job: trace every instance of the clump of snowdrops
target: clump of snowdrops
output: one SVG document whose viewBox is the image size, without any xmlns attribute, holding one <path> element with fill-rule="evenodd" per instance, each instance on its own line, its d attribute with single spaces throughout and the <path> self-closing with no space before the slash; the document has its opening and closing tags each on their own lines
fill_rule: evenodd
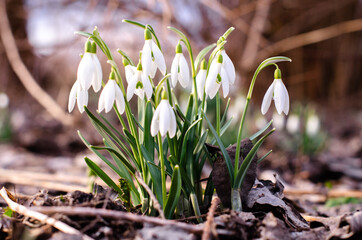
<svg viewBox="0 0 362 240">
<path fill-rule="evenodd" d="M 231 184 L 231 203 L 233 210 L 241 210 L 240 189 L 248 167 L 262 143 L 275 129 L 268 130 L 271 122 L 249 138 L 256 143 L 240 166 L 239 161 L 240 144 L 245 117 L 258 73 L 267 66 L 276 67 L 274 79 L 266 93 L 261 108 L 263 115 L 267 112 L 272 100 L 274 100 L 277 112 L 288 114 L 289 108 L 289 98 L 288 93 L 281 79 L 281 72 L 276 63 L 291 59 L 279 56 L 267 59 L 260 64 L 252 79 L 239 127 L 238 136 L 236 140 L 237 148 L 234 167 L 221 139 L 233 119 L 226 121 L 226 114 L 231 98 L 227 99 L 226 109 L 222 115 L 220 111 L 221 100 L 227 98 L 230 89 L 235 83 L 235 68 L 224 48 L 227 38 L 234 28 L 228 29 L 217 42 L 205 47 L 195 57 L 188 38 L 176 28 L 168 27 L 181 39 L 176 43 L 174 59 L 168 72 L 160 43 L 154 30 L 151 26 L 128 20 L 123 21 L 143 28 L 145 42 L 140 54 L 140 58 L 135 62 L 121 49 L 117 50 L 123 59 L 122 63 L 115 62 L 113 55 L 95 27 L 93 33 L 81 32 L 76 33 L 87 38 L 83 55 L 78 68 L 77 79 L 70 92 L 68 110 L 72 111 L 76 103 L 81 114 L 85 111 L 95 128 L 103 138 L 104 146 L 94 146 L 85 139 L 79 131 L 79 135 L 88 148 L 106 163 L 119 177 L 118 182 L 113 181 L 93 160 L 85 157 L 85 161 L 89 168 L 109 186 L 119 193 L 119 198 L 130 207 L 142 204 L 142 210 L 150 215 L 157 214 L 155 206 L 160 206 L 166 218 L 189 215 L 200 215 L 200 207 L 209 205 L 215 190 L 210 177 L 204 189 L 201 184 L 202 169 L 207 160 L 212 164 L 213 158 L 205 147 L 205 143 L 217 143 L 226 162 Z M 182 110 L 174 93 L 176 87 L 186 88 L 192 85 L 186 109 Z M 97 113 L 93 113 L 87 108 L 88 100 L 88 90 L 92 87 L 96 93 L 101 90 Z M 97 56 L 97 48 L 107 57 L 110 68 L 109 80 L 102 79 L 102 68 Z M 206 115 L 208 99 L 216 98 L 216 127 L 212 124 Z M 108 113 L 113 109 L 118 117 L 121 127 L 114 126 L 105 118 L 102 112 Z M 137 101 L 138 113 L 131 112 L 130 101 Z M 149 186 L 148 191 L 140 182 L 138 175 Z M 124 69 L 126 81 L 122 80 L 121 73 Z M 170 179 L 170 187 L 166 187 L 167 179 Z M 111 159 L 107 158 L 105 152 L 110 155 Z M 219 90 L 222 89 L 222 98 Z M 156 75 L 157 70 L 161 73 Z"/>
</svg>

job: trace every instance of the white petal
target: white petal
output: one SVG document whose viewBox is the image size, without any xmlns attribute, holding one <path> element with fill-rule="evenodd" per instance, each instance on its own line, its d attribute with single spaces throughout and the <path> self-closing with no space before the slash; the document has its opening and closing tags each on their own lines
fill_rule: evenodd
<svg viewBox="0 0 362 240">
<path fill-rule="evenodd" d="M 125 74 L 127 83 L 129 83 L 132 77 L 135 73 L 137 68 L 135 66 L 127 65 L 125 68 Z"/>
<path fill-rule="evenodd" d="M 223 64 L 225 68 L 227 75 L 228 73 L 229 84 L 234 84 L 235 80 L 235 69 L 234 65 L 229 57 L 226 53 L 225 50 L 222 50 L 221 53 L 223 57 Z"/>
<path fill-rule="evenodd" d="M 73 111 L 75 105 L 77 94 L 77 92 L 80 86 L 79 87 L 79 82 L 77 81 L 76 80 L 72 87 L 69 95 L 68 106 L 68 111 L 71 112 Z"/>
<path fill-rule="evenodd" d="M 143 88 L 143 89 L 146 94 L 147 99 L 150 100 L 152 96 L 152 92 L 153 92 L 152 86 L 148 78 L 149 77 L 146 77 L 143 73 L 141 77 L 142 78 Z"/>
<path fill-rule="evenodd" d="M 157 71 L 157 64 L 153 61 L 151 65 L 151 67 L 150 74 L 149 74 L 151 78 L 154 78 Z"/>
<path fill-rule="evenodd" d="M 188 85 L 190 80 L 190 76 L 189 69 L 187 62 L 183 54 L 181 54 L 179 63 L 180 71 L 181 79 L 180 83 L 183 88 L 186 88 Z"/>
<path fill-rule="evenodd" d="M 169 130 L 171 117 L 170 114 L 169 109 L 167 104 L 168 104 L 167 100 L 162 100 L 159 106 L 161 109 L 160 108 L 159 126 L 160 131 L 161 135 L 161 136 L 165 136 L 168 130 Z"/>
<path fill-rule="evenodd" d="M 284 102 L 284 106 L 283 110 L 286 115 L 288 115 L 289 111 L 289 95 L 287 90 L 283 82 L 282 81 L 282 86 L 284 90 L 284 95 L 285 97 Z"/>
<path fill-rule="evenodd" d="M 198 97 L 201 101 L 202 100 L 205 88 L 205 83 L 207 71 L 204 69 L 200 69 L 196 77 L 196 81 Z"/>
<path fill-rule="evenodd" d="M 219 88 L 220 84 L 216 82 L 221 66 L 221 64 L 216 62 L 216 60 L 214 60 L 211 65 L 210 68 L 209 73 L 206 79 L 206 83 L 205 90 L 206 93 L 210 98 L 211 99 L 215 96 Z"/>
<path fill-rule="evenodd" d="M 134 94 L 136 89 L 136 87 L 138 80 L 138 73 L 135 73 L 132 78 L 128 85 L 127 90 L 127 101 L 130 101 Z"/>
<path fill-rule="evenodd" d="M 273 98 L 274 86 L 275 82 L 273 82 L 269 87 L 265 95 L 264 96 L 262 104 L 261 109 L 262 114 L 265 115 L 265 114 L 268 110 L 270 106 L 272 98 Z"/>
<path fill-rule="evenodd" d="M 279 115 L 280 114 L 281 114 L 284 108 L 285 104 L 285 97 L 286 99 L 285 93 L 281 79 L 277 79 L 275 80 L 274 95 L 274 101 L 276 109 Z"/>
<path fill-rule="evenodd" d="M 104 102 L 105 112 L 108 113 L 112 108 L 115 98 L 115 87 L 116 83 L 115 80 L 109 80 L 104 89 L 103 88 L 104 95 L 105 93 Z"/>
<path fill-rule="evenodd" d="M 145 42 L 144 46 L 142 50 L 142 61 L 141 59 L 143 71 L 146 75 L 147 77 L 150 74 L 152 61 L 151 50 L 151 41 L 153 40 L 145 40 Z"/>
<path fill-rule="evenodd" d="M 175 127 L 177 126 L 176 119 L 174 112 L 171 106 L 168 103 L 168 106 L 170 114 L 170 125 L 168 133 L 169 131 L 169 137 L 172 138 L 175 136 L 177 128 Z"/>
<path fill-rule="evenodd" d="M 79 81 L 83 89 L 88 90 L 90 87 L 92 83 L 93 72 L 94 70 L 94 66 L 92 58 L 91 53 L 86 52 L 83 56 L 78 67 L 77 74 L 77 78 Z"/>
<path fill-rule="evenodd" d="M 153 115 L 151 123 L 151 129 L 150 127 L 151 134 L 152 136 L 156 136 L 159 130 L 159 125 L 160 109 L 161 111 L 160 104 L 156 109 Z"/>
<path fill-rule="evenodd" d="M 224 67 L 222 67 L 221 70 L 220 74 L 221 78 L 222 81 L 220 82 L 222 83 L 223 95 L 224 98 L 228 95 L 229 91 L 229 81 L 228 76 L 226 72 Z"/>
<path fill-rule="evenodd" d="M 100 95 L 98 103 L 98 112 L 102 112 L 104 109 L 105 104 L 104 106 L 105 93 L 104 88 Z"/>
<path fill-rule="evenodd" d="M 179 54 L 176 54 L 172 62 L 171 69 L 171 82 L 173 87 L 175 87 L 177 83 L 178 75 L 179 74 L 178 71 L 180 56 Z"/>
<path fill-rule="evenodd" d="M 88 102 L 88 94 L 87 90 L 79 89 L 79 91 L 77 93 L 77 102 L 78 108 L 81 114 L 82 113 L 84 112 L 84 106 L 87 106 Z"/>
<path fill-rule="evenodd" d="M 155 61 L 159 69 L 164 76 L 166 73 L 166 66 L 164 57 L 158 46 L 151 40 L 152 42 L 152 52 L 154 57 L 154 61 Z"/>
<path fill-rule="evenodd" d="M 118 110 L 120 114 L 124 114 L 123 113 L 125 109 L 125 103 L 123 94 L 121 90 L 117 84 L 115 87 L 115 93 L 116 105 Z"/>
<path fill-rule="evenodd" d="M 101 65 L 98 59 L 96 54 L 92 54 L 92 56 L 94 67 L 94 71 L 92 81 L 92 85 L 95 92 L 97 92 L 101 89 L 102 83 L 102 70 Z"/>
</svg>

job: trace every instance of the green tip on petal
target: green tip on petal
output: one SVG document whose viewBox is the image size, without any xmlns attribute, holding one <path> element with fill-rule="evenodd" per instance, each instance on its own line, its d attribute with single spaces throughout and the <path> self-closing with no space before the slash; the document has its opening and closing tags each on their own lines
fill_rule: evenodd
<svg viewBox="0 0 362 240">
<path fill-rule="evenodd" d="M 218 56 L 217 62 L 219 63 L 223 63 L 223 57 L 220 53 Z"/>
<path fill-rule="evenodd" d="M 161 97 L 161 99 L 167 99 L 167 94 L 165 90 L 163 89 Z"/>
<path fill-rule="evenodd" d="M 281 79 L 281 70 L 278 68 L 277 68 L 274 73 L 274 79 Z"/>
<path fill-rule="evenodd" d="M 109 77 L 110 80 L 115 80 L 116 79 L 115 76 L 115 72 L 112 70 Z"/>
<path fill-rule="evenodd" d="M 175 50 L 176 53 L 182 53 L 182 47 L 180 43 L 178 43 Z"/>
<path fill-rule="evenodd" d="M 143 86 L 142 82 L 137 82 L 136 87 L 136 89 L 143 89 Z"/>
<path fill-rule="evenodd" d="M 91 48 L 92 51 L 91 52 L 95 54 L 97 50 L 97 46 L 95 42 L 93 42 L 91 46 L 92 46 L 92 50 Z"/>
<path fill-rule="evenodd" d="M 92 43 L 88 40 L 85 44 L 85 52 L 87 52 L 91 53 L 92 51 Z"/>
<path fill-rule="evenodd" d="M 142 71 L 142 67 L 141 63 L 138 63 L 137 68 L 138 71 Z"/>
<path fill-rule="evenodd" d="M 130 64 L 128 60 L 126 59 L 128 58 L 122 57 L 122 62 L 124 67 L 129 65 Z"/>
<path fill-rule="evenodd" d="M 206 70 L 207 68 L 207 64 L 205 59 L 203 59 L 200 65 L 200 69 L 202 69 Z"/>
<path fill-rule="evenodd" d="M 145 40 L 149 40 L 152 39 L 152 35 L 150 30 L 147 28 L 146 27 L 144 34 Z"/>
</svg>

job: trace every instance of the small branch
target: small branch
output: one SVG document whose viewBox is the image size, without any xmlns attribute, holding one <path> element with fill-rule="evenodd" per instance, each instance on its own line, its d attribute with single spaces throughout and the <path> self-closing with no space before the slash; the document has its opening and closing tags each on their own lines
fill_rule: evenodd
<svg viewBox="0 0 362 240">
<path fill-rule="evenodd" d="M 41 222 L 42 223 L 47 224 L 57 229 L 62 232 L 73 235 L 80 235 L 85 240 L 91 240 L 93 239 L 89 237 L 85 235 L 84 235 L 76 229 L 64 223 L 53 218 L 43 214 L 27 208 L 22 205 L 19 204 L 10 199 L 5 188 L 4 187 L 0 190 L 0 194 L 4 200 L 5 200 L 8 205 L 10 209 L 18 213 L 19 214 L 35 219 Z"/>
<path fill-rule="evenodd" d="M 316 190 L 296 189 L 284 189 L 284 194 L 288 196 L 292 196 L 309 195 L 321 195 L 327 197 L 333 198 L 340 197 L 349 197 L 362 198 L 362 191 L 360 190 L 342 190 L 338 189 L 334 190 L 333 189 L 325 192 L 325 194 L 323 194 L 323 192 Z"/>
<path fill-rule="evenodd" d="M 206 222 L 204 226 L 204 230 L 202 236 L 202 240 L 208 240 L 212 239 L 211 233 L 212 234 L 216 237 L 217 235 L 216 229 L 214 223 L 214 215 L 217 207 L 220 203 L 220 199 L 217 197 L 212 200 L 211 205 L 208 212 Z"/>
<path fill-rule="evenodd" d="M 138 181 L 145 189 L 150 196 L 155 208 L 159 213 L 161 218 L 164 219 L 165 219 L 164 213 L 161 206 L 152 191 L 148 186 L 143 180 L 139 173 L 137 172 L 135 176 Z"/>
<path fill-rule="evenodd" d="M 72 117 L 68 114 L 48 95 L 37 83 L 21 59 L 14 37 L 12 33 L 9 21 L 6 10 L 6 5 L 5 0 L 0 0 L 0 33 L 3 46 L 9 62 L 13 70 L 25 88 L 30 94 L 33 97 L 58 121 L 65 125 L 72 125 L 74 121 Z"/>
</svg>

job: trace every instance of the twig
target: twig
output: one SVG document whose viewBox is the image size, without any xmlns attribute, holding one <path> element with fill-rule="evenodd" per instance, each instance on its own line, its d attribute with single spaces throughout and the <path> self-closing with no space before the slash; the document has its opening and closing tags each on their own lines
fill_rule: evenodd
<svg viewBox="0 0 362 240">
<path fill-rule="evenodd" d="M 53 218 L 36 211 L 32 210 L 29 209 L 17 203 L 10 199 L 5 188 L 4 187 L 0 190 L 0 194 L 5 201 L 12 210 L 20 214 L 37 220 L 45 224 L 51 225 L 52 226 L 62 232 L 73 235 L 78 235 L 82 236 L 83 239 L 87 240 L 91 240 L 93 239 L 89 237 L 85 235 L 84 235 L 76 229 L 64 223 Z"/>
<path fill-rule="evenodd" d="M 148 186 L 143 180 L 139 173 L 137 172 L 135 176 L 138 181 L 145 189 L 150 196 L 152 201 L 155 208 L 159 213 L 161 218 L 164 219 L 165 219 L 165 216 L 161 206 L 152 191 Z"/>
<path fill-rule="evenodd" d="M 214 223 L 214 215 L 217 207 L 220 203 L 220 199 L 217 197 L 212 200 L 211 205 L 208 212 L 206 222 L 204 226 L 204 230 L 202 236 L 202 240 L 208 240 L 212 239 L 211 234 L 213 234 L 216 238 L 217 234 L 216 229 Z"/>
<path fill-rule="evenodd" d="M 327 191 L 324 195 L 323 192 L 316 190 L 296 189 L 284 189 L 284 194 L 287 195 L 294 195 L 298 196 L 303 195 L 322 195 L 328 197 L 334 198 L 339 197 L 349 197 L 362 198 L 362 191 L 358 190 L 337 190 L 339 189 L 333 190 L 334 189 Z"/>
<path fill-rule="evenodd" d="M 262 33 L 265 25 L 267 21 L 269 11 L 271 3 L 271 0 L 259 0 L 256 5 L 255 13 L 250 27 L 248 36 L 246 44 L 244 50 L 242 58 L 241 63 L 247 65 L 254 62 L 257 56 L 258 49 L 262 38 Z"/>
<path fill-rule="evenodd" d="M 296 48 L 315 43 L 319 42 L 339 36 L 348 33 L 356 32 L 362 30 L 362 18 L 358 19 L 347 21 L 333 25 L 328 27 L 297 35 L 286 38 L 268 46 L 261 50 L 258 54 L 258 59 L 263 59 L 273 54 L 285 52 Z M 249 68 L 254 63 L 250 63 L 251 65 L 244 67 Z"/>
<path fill-rule="evenodd" d="M 3 46 L 9 62 L 13 70 L 16 74 L 24 86 L 27 91 L 56 119 L 65 125 L 73 125 L 73 119 L 70 115 L 65 113 L 61 107 L 39 86 L 27 68 L 21 59 L 14 37 L 11 30 L 6 10 L 6 5 L 5 0 L 0 0 L 0 33 Z"/>
</svg>

